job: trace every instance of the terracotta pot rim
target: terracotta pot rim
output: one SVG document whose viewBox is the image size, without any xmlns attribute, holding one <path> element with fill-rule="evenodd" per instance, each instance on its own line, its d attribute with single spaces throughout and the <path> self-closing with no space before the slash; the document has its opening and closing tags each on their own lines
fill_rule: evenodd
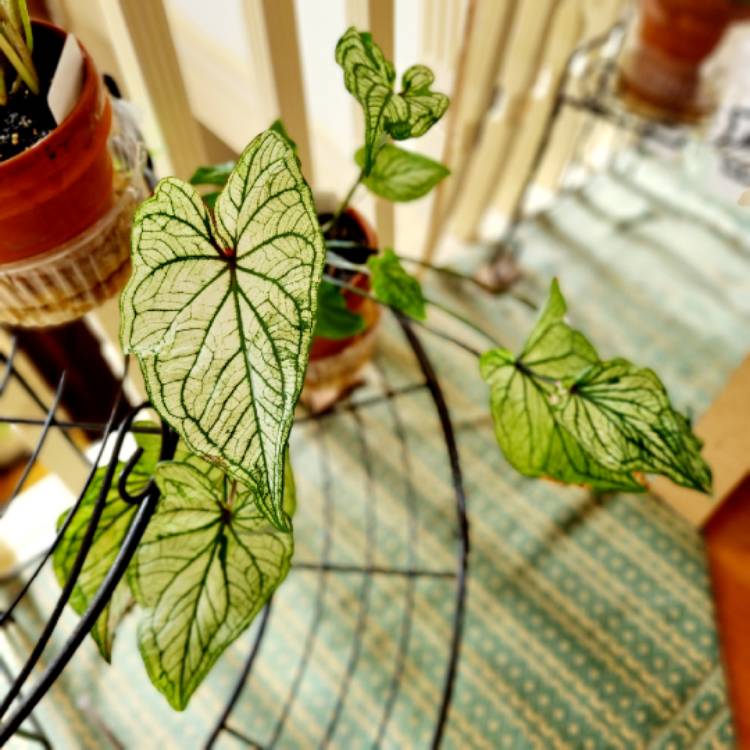
<svg viewBox="0 0 750 750">
<path fill-rule="evenodd" d="M 78 39 L 77 41 L 83 57 L 83 77 L 80 94 L 76 103 L 64 120 L 46 135 L 24 150 L 9 159 L 0 161 L 0 177 L 4 171 L 11 171 L 26 166 L 25 162 L 33 160 L 37 151 L 47 146 L 52 138 L 63 130 L 68 129 L 73 121 L 79 119 L 81 111 L 89 104 L 89 100 L 97 97 L 97 79 L 96 70 L 93 60 Z M 70 33 L 53 23 L 39 19 L 32 19 L 32 26 L 45 28 L 64 38 Z"/>
</svg>

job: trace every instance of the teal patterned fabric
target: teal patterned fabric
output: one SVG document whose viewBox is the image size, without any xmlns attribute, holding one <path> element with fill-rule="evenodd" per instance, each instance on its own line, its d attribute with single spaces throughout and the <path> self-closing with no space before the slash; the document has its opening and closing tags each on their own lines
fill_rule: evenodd
<svg viewBox="0 0 750 750">
<path fill-rule="evenodd" d="M 595 498 L 583 490 L 520 478 L 509 468 L 495 445 L 483 386 L 473 357 L 425 333 L 420 333 L 441 378 L 455 423 L 468 497 L 472 539 L 465 632 L 455 693 L 444 740 L 444 748 L 635 749 L 733 748 L 734 744 L 701 541 L 691 528 L 654 497 L 623 495 Z M 427 569 L 435 575 L 421 577 L 295 568 L 276 597 L 263 646 L 229 724 L 232 730 L 264 747 L 313 748 L 326 739 L 331 748 L 427 748 L 433 731 L 452 629 L 456 566 L 455 510 L 444 444 L 429 393 L 419 389 L 294 428 L 291 451 L 298 484 L 297 563 L 327 560 L 335 565 Z M 658 164 L 633 157 L 522 227 L 524 294 L 541 302 L 552 274 L 559 277 L 574 320 L 606 355 L 617 353 L 660 371 L 678 407 L 702 412 L 747 349 L 749 232 L 742 215 L 685 186 L 684 179 Z M 118 635 L 112 668 L 103 664 L 88 642 L 37 713 L 57 748 L 201 748 L 236 680 L 258 624 L 232 647 L 183 714 L 174 713 L 149 685 L 135 647 L 133 618 Z M 535 313 L 512 298 L 460 294 L 457 286 L 429 277 L 428 291 L 492 329 L 507 346 L 519 346 Z M 351 397 L 364 404 L 369 395 L 419 382 L 421 376 L 395 322 L 384 319 L 377 357 L 366 386 Z M 36 588 L 34 602 L 0 646 L 12 659 L 28 648 L 58 589 L 48 574 Z M 246 746 L 237 736 L 224 731 L 215 746 L 227 750 Z M 434 324 L 453 332 L 453 325 L 436 315 Z M 63 622 L 68 630 L 76 620 L 67 612 Z"/>
</svg>

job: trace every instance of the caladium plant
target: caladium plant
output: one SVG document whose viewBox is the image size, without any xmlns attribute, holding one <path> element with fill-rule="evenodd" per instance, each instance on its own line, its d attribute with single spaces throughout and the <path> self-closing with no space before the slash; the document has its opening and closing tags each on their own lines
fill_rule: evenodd
<svg viewBox="0 0 750 750">
<path fill-rule="evenodd" d="M 344 338 L 361 332 L 364 320 L 346 306 L 342 291 L 368 296 L 420 325 L 432 305 L 451 312 L 428 298 L 392 248 L 358 261 L 339 255 L 353 243 L 324 237 L 342 216 L 360 183 L 381 197 L 399 201 L 419 199 L 449 173 L 441 164 L 391 143 L 424 134 L 446 112 L 448 97 L 432 91 L 433 73 L 421 65 L 406 70 L 400 93 L 394 90 L 395 71 L 368 34 L 349 28 L 335 49 L 346 87 L 362 105 L 365 117 L 364 146 L 354 155 L 360 173 L 336 212 L 321 226 L 292 141 L 279 121 L 252 140 L 238 161 L 198 169 L 189 184 L 173 178 L 163 179 L 135 216 L 132 243 L 133 273 L 121 297 L 123 349 L 138 358 L 152 405 L 180 437 L 174 460 L 159 463 L 159 441 L 148 433 L 136 435 L 143 452 L 129 481 L 144 482 L 153 475 L 163 497 L 118 589 L 92 632 L 104 658 L 110 659 L 116 625 L 131 607 L 140 611 L 139 644 L 150 679 L 176 709 L 182 709 L 223 651 L 252 621 L 289 570 L 293 549 L 294 484 L 287 445 L 314 335 Z M 491 349 L 478 355 L 480 373 L 488 384 L 498 444 L 511 465 L 522 474 L 607 490 L 643 491 L 646 473 L 661 473 L 686 486 L 709 492 L 712 478 L 687 419 L 674 410 L 659 377 L 622 359 L 601 360 L 592 343 L 566 320 L 566 302 L 554 280 L 548 302 L 520 354 L 512 354 L 469 320 L 454 316 L 494 342 Z M 89 553 L 70 600 L 78 613 L 87 610 L 124 538 L 136 509 L 111 488 Z M 53 558 L 61 583 L 70 576 L 105 476 L 98 469 Z M 370 275 L 369 293 L 330 272 L 338 268 Z M 202 195 L 195 186 L 210 186 Z"/>
</svg>

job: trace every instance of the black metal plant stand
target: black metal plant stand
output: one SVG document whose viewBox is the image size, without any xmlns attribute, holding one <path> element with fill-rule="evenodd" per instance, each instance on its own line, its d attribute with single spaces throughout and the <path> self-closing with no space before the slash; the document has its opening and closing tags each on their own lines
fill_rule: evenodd
<svg viewBox="0 0 750 750">
<path fill-rule="evenodd" d="M 397 576 L 406 580 L 405 598 L 397 654 L 384 696 L 376 735 L 370 738 L 373 747 L 380 746 L 399 697 L 415 614 L 415 586 L 418 579 L 441 578 L 454 582 L 452 625 L 442 682 L 434 693 L 434 720 L 430 747 L 439 747 L 448 719 L 461 646 L 464 615 L 469 537 L 462 472 L 448 406 L 427 353 L 410 323 L 398 316 L 398 323 L 416 363 L 414 383 L 392 389 L 381 372 L 382 390 L 376 395 L 356 401 L 351 396 L 328 412 L 319 415 L 305 414 L 298 421 L 318 423 L 351 414 L 360 434 L 366 485 L 364 494 L 368 514 L 372 514 L 373 490 L 375 479 L 363 435 L 362 411 L 376 404 L 387 405 L 404 475 L 409 523 L 408 563 L 404 568 L 372 565 L 374 534 L 368 523 L 363 565 L 338 565 L 327 558 L 331 545 L 332 487 L 333 475 L 325 451 L 321 450 L 321 476 L 325 507 L 323 552 L 319 560 L 294 560 L 293 570 L 317 575 L 318 586 L 315 608 L 299 663 L 289 685 L 286 700 L 281 704 L 271 737 L 263 742 L 248 736 L 233 722 L 233 711 L 254 669 L 266 633 L 285 624 L 275 621 L 272 602 L 265 608 L 243 667 L 223 709 L 204 745 L 210 749 L 224 732 L 249 747 L 274 747 L 281 735 L 310 660 L 324 608 L 323 597 L 329 576 L 361 575 L 360 608 L 347 667 L 319 746 L 330 745 L 352 680 L 356 679 L 359 656 L 368 623 L 369 595 L 373 580 L 380 576 Z M 107 424 L 58 420 L 57 412 L 66 376 L 61 372 L 53 400 L 46 404 L 16 367 L 16 343 L 6 352 L 0 352 L 0 398 L 12 380 L 17 382 L 46 415 L 37 419 L 1 413 L 0 423 L 40 425 L 39 439 L 7 503 L 19 495 L 52 430 L 61 432 L 75 450 L 84 455 L 68 435 L 75 429 L 99 432 L 102 446 L 67 520 L 49 549 L 26 571 L 26 581 L 0 614 L 0 634 L 19 626 L 13 615 L 30 597 L 38 577 L 80 505 L 109 437 L 116 442 L 101 491 L 79 554 L 69 580 L 60 593 L 24 663 L 15 674 L 0 653 L 0 668 L 11 686 L 0 700 L 0 746 L 16 735 L 45 747 L 55 746 L 34 711 L 76 653 L 122 577 L 159 501 L 159 492 L 152 480 L 135 496 L 126 491 L 126 479 L 139 457 L 136 452 L 117 476 L 118 455 L 128 433 L 144 428 L 132 424 L 147 404 L 129 409 L 119 425 L 114 422 L 122 401 L 122 383 Z M 431 570 L 417 566 L 414 552 L 417 531 L 415 493 L 410 474 L 409 449 L 395 400 L 428 393 L 437 415 L 448 460 L 455 511 L 455 567 L 451 570 Z M 50 643 L 90 548 L 107 493 L 114 481 L 123 500 L 139 506 L 116 560 L 86 613 L 55 654 L 48 654 Z M 161 459 L 168 460 L 173 456 L 177 438 L 172 429 L 161 425 Z M 38 677 L 34 669 L 45 655 L 45 665 Z"/>
</svg>

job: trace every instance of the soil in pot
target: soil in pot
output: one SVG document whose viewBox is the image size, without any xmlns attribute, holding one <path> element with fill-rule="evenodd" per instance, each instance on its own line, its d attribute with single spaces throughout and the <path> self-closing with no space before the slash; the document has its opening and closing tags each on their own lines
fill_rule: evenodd
<svg viewBox="0 0 750 750">
<path fill-rule="evenodd" d="M 0 107 L 0 162 L 11 158 L 19 154 L 47 135 L 54 129 L 56 124 L 43 95 L 38 96 L 31 93 L 24 88 L 9 96 L 7 105 Z"/>
<path fill-rule="evenodd" d="M 10 159 L 32 146 L 55 129 L 56 123 L 47 103 L 48 89 L 63 47 L 64 39 L 58 36 L 44 34 L 42 43 L 36 43 L 33 58 L 40 80 L 40 94 L 34 95 L 25 86 L 21 86 L 16 92 L 12 92 L 12 85 L 7 86 L 10 90 L 7 104 L 0 108 L 0 162 Z M 7 76 L 7 83 L 12 84 L 13 76 Z"/>
</svg>

